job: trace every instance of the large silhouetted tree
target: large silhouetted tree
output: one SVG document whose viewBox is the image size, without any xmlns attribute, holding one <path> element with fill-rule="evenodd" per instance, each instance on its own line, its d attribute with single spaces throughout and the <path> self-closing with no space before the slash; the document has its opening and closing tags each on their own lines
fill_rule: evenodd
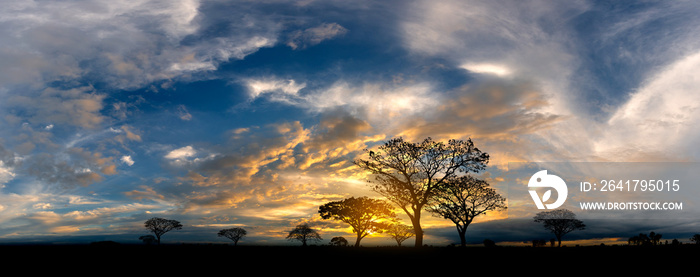
<svg viewBox="0 0 700 277">
<path fill-rule="evenodd" d="M 237 227 L 233 228 L 223 229 L 218 232 L 218 236 L 221 237 L 225 237 L 233 241 L 234 242 L 234 246 L 236 246 L 238 241 L 247 234 L 247 231 L 242 228 Z"/>
<path fill-rule="evenodd" d="M 373 174 L 374 178 L 371 189 L 382 195 L 402 209 L 410 219 L 415 233 L 415 246 L 420 247 L 423 243 L 423 231 L 421 225 L 421 213 L 436 189 L 445 184 L 445 180 L 453 177 L 462 172 L 477 172 L 483 170 L 488 162 L 489 156 L 476 148 L 471 140 L 450 140 L 446 143 L 432 140 L 428 138 L 419 143 L 405 141 L 401 138 L 395 138 L 386 142 L 375 151 L 368 150 L 368 160 L 356 159 L 355 164 Z"/>
<path fill-rule="evenodd" d="M 387 228 L 386 233 L 390 235 L 390 237 L 396 241 L 399 247 L 401 246 L 404 241 L 414 236 L 414 231 L 412 227 L 402 224 L 397 223 L 393 224 Z"/>
<path fill-rule="evenodd" d="M 538 223 L 543 223 L 544 228 L 552 232 L 558 240 L 558 247 L 561 247 L 561 239 L 564 235 L 576 230 L 585 230 L 585 224 L 580 220 L 576 219 L 575 214 L 567 209 L 556 209 L 556 210 L 540 212 L 534 217 L 534 221 Z"/>
<path fill-rule="evenodd" d="M 502 210 L 507 208 L 504 197 L 497 193 L 495 189 L 491 188 L 487 182 L 469 175 L 447 179 L 445 185 L 439 187 L 435 190 L 435 194 L 429 203 L 427 210 L 446 219 L 448 219 L 455 223 L 461 241 L 461 245 L 466 247 L 466 231 L 468 227 L 476 217 L 484 214 L 489 211 Z"/>
<path fill-rule="evenodd" d="M 390 221 L 395 219 L 395 214 L 392 210 L 392 205 L 383 200 L 374 199 L 366 197 L 360 197 L 358 198 L 353 197 L 342 200 L 330 202 L 320 206 L 319 211 L 321 218 L 326 219 L 332 219 L 341 221 L 350 225 L 353 231 L 356 235 L 355 247 L 359 247 L 361 239 L 372 233 L 381 233 L 387 226 L 386 221 Z"/>
<path fill-rule="evenodd" d="M 155 217 L 150 219 L 145 222 L 145 227 L 154 233 L 157 239 L 158 244 L 160 245 L 162 235 L 172 230 L 178 230 L 182 228 L 182 226 L 180 222 L 176 220 L 172 220 L 161 218 Z"/>
<path fill-rule="evenodd" d="M 302 242 L 302 246 L 307 246 L 307 241 L 313 241 L 322 240 L 320 234 L 315 230 L 309 227 L 308 224 L 304 223 L 296 226 L 293 230 L 289 231 L 289 233 L 286 239 L 291 240 L 297 240 Z"/>
</svg>

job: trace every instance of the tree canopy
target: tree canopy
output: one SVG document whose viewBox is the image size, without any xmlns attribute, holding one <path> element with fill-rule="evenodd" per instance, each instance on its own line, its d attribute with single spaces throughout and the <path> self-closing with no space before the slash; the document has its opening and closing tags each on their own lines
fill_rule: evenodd
<svg viewBox="0 0 700 277">
<path fill-rule="evenodd" d="M 319 233 L 315 230 L 309 227 L 308 224 L 304 223 L 296 226 L 293 230 L 289 231 L 289 233 L 286 239 L 291 240 L 297 240 L 302 242 L 302 246 L 307 246 L 307 241 L 318 241 L 322 239 Z"/>
<path fill-rule="evenodd" d="M 480 151 L 470 139 L 466 141 L 451 139 L 447 143 L 427 138 L 419 143 L 409 142 L 400 137 L 389 140 L 375 150 L 367 150 L 368 159 L 358 159 L 354 163 L 373 175 L 372 189 L 403 210 L 410 219 L 413 225 L 416 238 L 415 245 L 420 247 L 423 242 L 423 231 L 420 223 L 422 210 L 434 193 L 436 189 L 445 184 L 446 180 L 455 176 L 461 172 L 478 172 L 484 169 L 489 160 L 489 155 Z"/>
<path fill-rule="evenodd" d="M 358 198 L 352 197 L 343 200 L 330 202 L 320 206 L 319 211 L 321 218 L 338 220 L 348 224 L 352 227 L 353 231 L 357 235 L 355 246 L 359 248 L 361 239 L 372 233 L 380 233 L 388 226 L 386 222 L 395 219 L 395 215 L 390 204 L 383 200 L 374 199 L 366 197 L 360 197 Z"/>
<path fill-rule="evenodd" d="M 462 246 L 466 246 L 466 239 L 465 234 L 468 227 L 477 216 L 484 215 L 488 211 L 503 210 L 507 208 L 506 203 L 506 199 L 496 192 L 486 181 L 478 179 L 470 175 L 447 179 L 445 185 L 435 190 L 435 195 L 431 200 L 427 210 L 446 219 L 450 220 L 456 225 Z"/>
<path fill-rule="evenodd" d="M 144 225 L 148 229 L 153 232 L 157 239 L 158 244 L 160 244 L 162 235 L 172 230 L 178 230 L 183 227 L 179 221 L 175 220 L 171 220 L 162 218 L 155 217 L 146 221 Z"/>
<path fill-rule="evenodd" d="M 232 228 L 224 229 L 220 230 L 217 235 L 220 237 L 225 237 L 233 241 L 234 242 L 234 246 L 236 246 L 238 241 L 247 234 L 247 232 L 244 228 L 234 227 L 236 228 Z"/>
<path fill-rule="evenodd" d="M 341 236 L 337 237 L 334 237 L 331 239 L 329 244 L 333 246 L 347 246 L 348 244 L 348 240 Z"/>
<path fill-rule="evenodd" d="M 388 227 L 385 233 L 389 234 L 392 239 L 396 241 L 399 247 L 401 246 L 404 241 L 414 236 L 414 230 L 409 226 L 403 224 L 395 223 Z"/>
<path fill-rule="evenodd" d="M 558 240 L 558 246 L 561 247 L 561 239 L 564 235 L 576 230 L 585 230 L 585 224 L 580 220 L 576 219 L 575 214 L 567 209 L 556 209 L 556 210 L 540 212 L 534 217 L 534 221 L 538 223 L 543 223 L 544 228 L 552 232 Z"/>
</svg>

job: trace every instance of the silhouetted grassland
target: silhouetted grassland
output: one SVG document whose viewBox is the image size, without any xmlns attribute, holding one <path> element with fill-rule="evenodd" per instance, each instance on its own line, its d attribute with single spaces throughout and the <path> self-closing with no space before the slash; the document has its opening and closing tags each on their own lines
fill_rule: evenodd
<svg viewBox="0 0 700 277">
<path fill-rule="evenodd" d="M 372 267 L 383 272 L 397 271 L 410 273 L 411 268 L 432 267 L 437 271 L 467 267 L 492 267 L 500 273 L 515 272 L 529 268 L 565 268 L 594 273 L 602 265 L 626 268 L 630 261 L 648 261 L 650 266 L 678 265 L 680 260 L 700 255 L 700 248 L 693 245 L 644 247 L 640 246 L 598 246 L 553 248 L 511 247 L 425 247 L 421 248 L 407 247 L 365 247 L 295 246 L 248 246 L 212 245 L 127 245 L 103 243 L 90 245 L 46 245 L 0 246 L 1 254 L 10 254 L 4 263 L 13 265 L 17 262 L 36 261 L 38 270 L 56 269 L 61 271 L 88 267 L 106 271 L 155 270 L 170 273 L 179 273 L 193 270 L 197 272 L 217 272 L 223 269 L 235 271 L 239 268 L 254 267 L 253 273 L 314 270 L 335 270 L 346 271 L 356 268 Z"/>
</svg>

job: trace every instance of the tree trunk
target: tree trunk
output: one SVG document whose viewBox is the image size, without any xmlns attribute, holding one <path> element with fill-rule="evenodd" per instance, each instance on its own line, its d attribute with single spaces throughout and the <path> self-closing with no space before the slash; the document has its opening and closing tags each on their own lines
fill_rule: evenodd
<svg viewBox="0 0 700 277">
<path fill-rule="evenodd" d="M 414 228 L 415 236 L 415 247 L 421 247 L 423 244 L 423 231 L 420 224 L 420 207 L 418 210 L 414 209 L 414 215 L 411 219 Z"/>
<path fill-rule="evenodd" d="M 462 247 L 466 247 L 466 235 L 465 237 L 466 232 L 466 228 L 463 228 L 457 227 L 459 236 L 460 237 L 461 245 Z"/>
<path fill-rule="evenodd" d="M 362 238 L 361 234 L 358 232 L 356 240 L 355 247 L 359 247 L 360 246 L 360 242 Z"/>
</svg>

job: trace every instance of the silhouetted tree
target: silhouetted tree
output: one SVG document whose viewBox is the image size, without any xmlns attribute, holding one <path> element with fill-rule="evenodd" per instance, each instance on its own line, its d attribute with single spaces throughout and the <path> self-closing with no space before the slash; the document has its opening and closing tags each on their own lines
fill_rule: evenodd
<svg viewBox="0 0 700 277">
<path fill-rule="evenodd" d="M 558 246 L 561 247 L 561 237 L 575 230 L 585 230 L 585 224 L 580 220 L 576 219 L 574 213 L 566 209 L 556 209 L 556 210 L 541 212 L 534 217 L 534 221 L 538 223 L 543 223 L 544 228 L 552 232 L 558 240 Z"/>
<path fill-rule="evenodd" d="M 532 247 L 545 247 L 546 245 L 546 241 L 543 239 L 539 239 L 541 240 L 533 240 L 532 243 Z"/>
<path fill-rule="evenodd" d="M 633 236 L 628 239 L 628 245 L 638 245 L 640 244 L 640 240 L 639 236 Z"/>
<path fill-rule="evenodd" d="M 296 226 L 293 230 L 289 231 L 289 233 L 286 239 L 291 240 L 297 240 L 302 242 L 302 246 L 307 246 L 307 241 L 317 241 L 322 239 L 319 233 L 315 230 L 309 227 L 308 224 L 304 223 Z"/>
<path fill-rule="evenodd" d="M 154 233 L 157 239 L 158 244 L 160 245 L 162 235 L 172 230 L 178 230 L 182 228 L 182 226 L 179 221 L 175 220 L 171 220 L 162 218 L 155 217 L 150 219 L 145 222 L 145 227 Z"/>
<path fill-rule="evenodd" d="M 695 242 L 696 245 L 700 245 L 700 234 L 695 234 L 690 238 L 690 242 L 691 241 Z"/>
<path fill-rule="evenodd" d="M 236 228 L 223 229 L 218 232 L 218 236 L 221 237 L 225 237 L 233 241 L 234 242 L 234 246 L 236 246 L 238 241 L 243 237 L 247 235 L 247 231 L 243 228 L 235 227 Z"/>
<path fill-rule="evenodd" d="M 368 151 L 369 160 L 356 159 L 355 164 L 373 174 L 375 180 L 372 186 L 374 191 L 384 196 L 403 210 L 411 220 L 416 238 L 414 246 L 419 247 L 423 245 L 423 231 L 420 223 L 422 210 L 432 196 L 435 189 L 443 185 L 445 181 L 461 172 L 478 172 L 484 169 L 490 156 L 476 148 L 471 140 L 450 140 L 446 143 L 435 141 L 429 138 L 419 143 L 406 142 L 401 138 L 395 138 L 386 142 L 375 151 Z"/>
<path fill-rule="evenodd" d="M 660 244 L 660 240 L 662 236 L 661 234 L 658 234 L 652 231 L 649 235 L 649 240 L 652 246 L 653 245 L 658 245 Z"/>
<path fill-rule="evenodd" d="M 484 239 L 483 243 L 485 247 L 495 247 L 496 245 L 494 241 L 489 239 Z"/>
<path fill-rule="evenodd" d="M 399 247 L 401 246 L 404 241 L 415 235 L 413 229 L 409 226 L 402 224 L 396 223 L 394 224 L 393 224 L 387 228 L 386 233 L 388 233 L 392 239 L 394 239 L 397 243 Z"/>
<path fill-rule="evenodd" d="M 158 241 L 157 240 L 153 235 L 145 235 L 140 237 L 139 236 L 139 240 L 142 240 L 143 243 L 147 245 L 150 245 Z"/>
<path fill-rule="evenodd" d="M 343 200 L 330 202 L 320 206 L 319 211 L 321 218 L 326 219 L 332 219 L 341 221 L 350 225 L 353 231 L 356 235 L 355 247 L 359 247 L 361 239 L 372 233 L 380 233 L 387 227 L 386 223 L 381 221 L 395 220 L 395 214 L 392 210 L 392 206 L 385 201 L 363 197 L 356 198 L 352 197 Z"/>
<path fill-rule="evenodd" d="M 659 245 L 662 235 L 654 232 L 653 231 L 648 234 L 641 233 L 628 239 L 628 244 L 632 245 L 643 246 L 650 246 Z"/>
<path fill-rule="evenodd" d="M 640 233 L 637 237 L 637 245 L 649 245 L 650 243 L 650 239 L 648 235 L 646 234 Z"/>
<path fill-rule="evenodd" d="M 341 236 L 337 237 L 333 237 L 330 242 L 329 244 L 335 246 L 347 246 L 348 244 L 348 240 Z"/>
<path fill-rule="evenodd" d="M 451 220 L 456 226 L 461 242 L 461 246 L 466 246 L 466 239 L 465 234 L 469 225 L 478 216 L 485 214 L 489 211 L 506 209 L 505 198 L 498 194 L 495 189 L 491 188 L 487 182 L 473 177 L 469 175 L 447 179 L 444 185 L 439 187 L 434 191 L 434 195 L 429 202 L 427 210 L 446 219 Z"/>
<path fill-rule="evenodd" d="M 674 238 L 671 243 L 672 246 L 677 246 L 681 245 L 680 241 L 679 240 Z M 668 244 L 668 241 L 665 242 Z"/>
</svg>

